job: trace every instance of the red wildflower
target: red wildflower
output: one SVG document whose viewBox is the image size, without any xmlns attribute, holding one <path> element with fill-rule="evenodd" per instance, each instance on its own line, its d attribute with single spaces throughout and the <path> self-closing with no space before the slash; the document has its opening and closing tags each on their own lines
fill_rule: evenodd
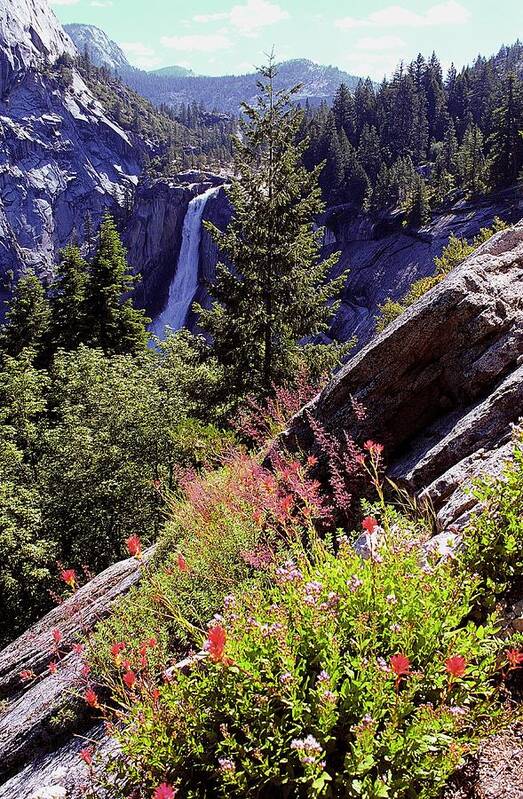
<svg viewBox="0 0 523 799">
<path fill-rule="evenodd" d="M 280 505 L 281 511 L 283 515 L 288 515 L 294 505 L 294 500 L 293 496 L 289 494 L 284 497 L 281 501 Z"/>
<path fill-rule="evenodd" d="M 390 658 L 390 665 L 392 670 L 396 675 L 399 678 L 410 673 L 410 668 L 411 666 L 409 658 L 403 654 L 399 653 Z"/>
<path fill-rule="evenodd" d="M 32 680 L 36 677 L 34 671 L 27 669 L 21 671 L 19 675 L 22 682 L 28 682 Z"/>
<path fill-rule="evenodd" d="M 467 665 L 467 661 L 464 656 L 456 655 L 447 659 L 445 665 L 447 671 L 451 677 L 455 678 L 459 678 L 465 675 Z"/>
<path fill-rule="evenodd" d="M 175 799 L 176 792 L 171 786 L 166 783 L 163 783 L 155 789 L 152 799 Z"/>
<path fill-rule="evenodd" d="M 85 651 L 85 647 L 82 643 L 77 643 L 73 645 L 72 650 L 75 654 L 81 654 Z"/>
<path fill-rule="evenodd" d="M 142 547 L 140 537 L 137 535 L 132 535 L 126 540 L 126 544 L 130 555 L 139 559 L 142 557 Z"/>
<path fill-rule="evenodd" d="M 91 671 L 91 667 L 89 663 L 85 662 L 83 665 L 80 673 L 83 678 L 85 678 L 89 675 Z"/>
<path fill-rule="evenodd" d="M 151 637 L 148 641 L 147 643 L 150 649 L 157 647 L 158 642 L 156 637 Z"/>
<path fill-rule="evenodd" d="M 384 446 L 375 442 L 371 440 L 367 440 L 364 444 L 364 449 L 368 451 L 373 455 L 381 455 L 384 450 Z"/>
<path fill-rule="evenodd" d="M 48 667 L 51 674 L 56 674 L 58 667 L 58 665 L 56 661 L 51 661 L 53 662 L 50 662 Z"/>
<path fill-rule="evenodd" d="M 511 669 L 516 669 L 523 666 L 523 652 L 513 649 L 506 651 L 507 660 Z"/>
<path fill-rule="evenodd" d="M 185 559 L 183 555 L 179 554 L 177 558 L 177 562 L 179 570 L 182 572 L 186 572 L 188 571 L 188 567 Z"/>
<path fill-rule="evenodd" d="M 318 462 L 318 458 L 312 455 L 309 455 L 307 459 L 307 465 L 310 467 L 314 467 Z"/>
<path fill-rule="evenodd" d="M 93 747 L 88 747 L 83 749 L 79 753 L 80 758 L 89 766 L 91 766 L 93 762 Z"/>
<path fill-rule="evenodd" d="M 373 517 L 367 517 L 363 519 L 362 525 L 363 529 L 369 534 L 372 535 L 378 526 L 378 521 Z"/>
<path fill-rule="evenodd" d="M 118 642 L 120 643 L 115 643 L 111 645 L 110 651 L 111 655 L 115 661 L 118 660 L 121 653 L 126 647 L 126 642 Z"/>
<path fill-rule="evenodd" d="M 70 586 L 70 587 L 74 589 L 76 585 L 76 573 L 74 569 L 66 569 L 61 572 L 60 576 L 63 582 Z"/>
<path fill-rule="evenodd" d="M 125 673 L 123 677 L 123 681 L 127 687 L 128 688 L 132 690 L 136 682 L 136 674 L 132 671 L 130 670 Z"/>
<path fill-rule="evenodd" d="M 154 688 L 151 692 L 151 697 L 155 703 L 156 702 L 157 702 L 160 697 L 160 691 L 158 688 Z"/>
<path fill-rule="evenodd" d="M 54 643 L 58 646 L 62 640 L 62 634 L 59 629 L 56 628 L 52 630 L 52 636 Z"/>
<path fill-rule="evenodd" d="M 95 708 L 99 708 L 99 702 L 98 697 L 96 693 L 92 688 L 88 688 L 84 694 L 84 699 L 89 706 Z"/>
<path fill-rule="evenodd" d="M 208 651 L 211 658 L 215 663 L 222 661 L 226 642 L 226 631 L 221 625 L 217 625 L 209 630 L 205 649 Z"/>
</svg>

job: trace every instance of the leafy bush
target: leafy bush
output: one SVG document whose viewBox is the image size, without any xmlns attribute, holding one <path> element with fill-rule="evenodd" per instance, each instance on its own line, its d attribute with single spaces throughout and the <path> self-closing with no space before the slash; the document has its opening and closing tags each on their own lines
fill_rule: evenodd
<svg viewBox="0 0 523 799">
<path fill-rule="evenodd" d="M 112 685 L 114 678 L 114 663 L 108 642 L 126 641 L 126 652 L 138 651 L 139 642 L 154 636 L 159 640 L 154 655 L 157 666 L 165 666 L 169 656 L 178 655 L 188 646 L 198 644 L 203 630 L 223 603 L 225 596 L 242 584 L 267 584 L 267 571 L 289 538 L 305 536 L 313 521 L 324 517 L 330 512 L 318 491 L 318 484 L 309 476 L 309 468 L 289 459 L 282 459 L 273 474 L 260 465 L 258 458 L 239 452 L 231 452 L 225 465 L 213 471 L 204 471 L 200 476 L 191 471 L 180 477 L 182 496 L 171 500 L 169 518 L 161 537 L 152 569 L 145 572 L 141 585 L 119 603 L 117 612 L 99 626 L 90 643 L 90 662 L 101 681 Z"/>
<path fill-rule="evenodd" d="M 521 586 L 523 575 L 523 433 L 520 429 L 515 436 L 513 459 L 505 464 L 501 479 L 485 478 L 477 482 L 473 494 L 482 505 L 482 511 L 474 516 L 464 532 L 461 558 L 465 567 L 476 572 L 481 580 L 480 587 L 482 603 L 492 608 L 499 596 L 517 585 Z"/>
<path fill-rule="evenodd" d="M 444 279 L 447 274 L 462 263 L 484 243 L 490 239 L 493 235 L 507 228 L 506 224 L 496 216 L 490 228 L 482 228 L 470 244 L 465 238 L 459 238 L 452 234 L 440 257 L 434 259 L 436 270 L 434 275 L 422 278 L 414 282 L 405 296 L 396 302 L 389 297 L 379 308 L 379 313 L 376 319 L 376 331 L 381 332 L 385 329 L 408 308 L 412 305 L 422 296 Z"/>
<path fill-rule="evenodd" d="M 0 375 L 0 588 L 6 612 L 0 621 L 0 646 L 52 603 L 47 591 L 59 588 L 57 560 L 69 568 L 101 570 L 125 554 L 125 539 L 138 530 L 146 541 L 154 537 L 164 522 L 165 497 L 174 488 L 178 466 L 198 463 L 229 446 L 231 439 L 214 426 L 222 409 L 213 401 L 220 374 L 212 358 L 205 358 L 200 341 L 179 333 L 157 348 L 138 355 L 105 356 L 103 351 L 82 346 L 73 352 L 59 351 L 49 371 L 34 367 L 32 351 L 24 350 L 17 359 L 5 357 Z"/>
<path fill-rule="evenodd" d="M 362 561 L 346 539 L 342 539 L 338 556 L 317 541 L 310 555 L 296 547 L 294 558 L 272 572 L 273 585 L 227 598 L 223 617 L 213 623 L 207 635 L 208 658 L 154 691 L 147 671 L 118 692 L 118 701 L 129 709 L 125 727 L 119 736 L 125 758 L 121 764 L 128 785 L 140 786 L 144 797 L 164 780 L 177 788 L 181 797 L 432 797 L 436 793 L 485 726 L 495 707 L 491 679 L 496 667 L 496 623 L 492 618 L 480 629 L 467 620 L 479 581 L 446 561 L 424 565 L 420 545 L 412 540 L 408 523 L 395 524 L 372 558 Z"/>
</svg>

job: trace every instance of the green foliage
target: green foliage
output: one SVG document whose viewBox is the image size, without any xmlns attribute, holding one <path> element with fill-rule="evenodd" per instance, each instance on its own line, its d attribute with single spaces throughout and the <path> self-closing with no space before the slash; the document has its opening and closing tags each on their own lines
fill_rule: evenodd
<svg viewBox="0 0 523 799">
<path fill-rule="evenodd" d="M 484 141 L 482 132 L 478 126 L 471 122 L 465 133 L 462 144 L 457 153 L 456 160 L 458 176 L 461 184 L 467 196 L 474 197 L 486 193 L 488 186 L 489 166 L 484 153 Z"/>
<path fill-rule="evenodd" d="M 520 585 L 523 569 L 523 433 L 520 429 L 515 435 L 513 458 L 504 465 L 501 479 L 484 479 L 478 482 L 473 493 L 482 510 L 473 517 L 464 532 L 461 558 L 465 567 L 476 572 L 480 579 L 481 603 L 489 608 L 494 607 L 498 598 L 512 588 Z"/>
<path fill-rule="evenodd" d="M 209 662 L 174 676 L 172 682 L 160 688 L 159 705 L 143 697 L 128 706 L 127 725 L 119 736 L 125 757 L 122 766 L 126 780 L 146 791 L 166 780 L 178 789 L 180 797 L 242 797 L 254 795 L 277 797 L 434 797 L 488 723 L 494 708 L 491 677 L 496 667 L 496 625 L 493 619 L 478 629 L 468 619 L 478 582 L 464 571 L 457 575 L 448 560 L 424 569 L 420 552 L 405 522 L 380 549 L 380 560 L 361 561 L 347 541 L 337 556 L 318 543 L 310 555 L 299 554 L 274 574 L 275 583 L 270 589 L 241 591 L 226 603 L 223 624 L 228 632 L 223 662 Z M 465 676 L 452 679 L 446 668 L 446 659 L 457 654 L 465 659 Z M 391 669 L 391 657 L 403 652 L 411 661 L 406 675 L 396 676 Z"/>
<path fill-rule="evenodd" d="M 211 311 L 198 307 L 201 327 L 212 335 L 214 351 L 225 372 L 226 388 L 234 396 L 240 397 L 246 393 L 269 393 L 273 386 L 293 379 L 305 362 L 314 372 L 316 348 L 312 343 L 304 349 L 299 342 L 325 331 L 338 303 L 331 300 L 341 290 L 345 276 L 330 281 L 327 276 L 337 261 L 336 255 L 323 262 L 320 255 L 321 231 L 314 230 L 314 219 L 323 208 L 318 185 L 319 167 L 310 173 L 300 162 L 305 147 L 295 143 L 303 115 L 290 103 L 295 90 L 276 92 L 273 85 L 277 71 L 272 61 L 262 72 L 259 99 L 254 107 L 245 105 L 241 138 L 236 139 L 235 178 L 228 193 L 235 213 L 225 233 L 211 225 L 207 225 L 227 262 L 219 264 L 211 291 L 214 302 Z M 332 365 L 339 360 L 343 347 L 333 344 L 329 349 Z M 323 362 L 327 351 L 324 346 L 320 351 Z"/>
<path fill-rule="evenodd" d="M 36 275 L 29 273 L 21 276 L 13 292 L 6 315 L 6 322 L 0 330 L 0 352 L 17 357 L 24 349 L 32 348 L 37 364 L 48 366 L 58 349 L 73 350 L 82 344 L 101 349 L 108 355 L 143 352 L 149 338 L 146 327 L 149 321 L 142 310 L 135 309 L 130 294 L 136 279 L 129 272 L 124 249 L 113 218 L 107 213 L 102 222 L 93 259 L 90 263 L 84 260 L 78 247 L 70 244 L 61 253 L 55 276 L 47 292 Z"/>
<path fill-rule="evenodd" d="M 52 288 L 50 300 L 51 312 L 51 335 L 53 349 L 75 349 L 82 343 L 86 343 L 88 332 L 86 300 L 86 295 L 89 276 L 88 265 L 82 256 L 78 246 L 68 245 L 61 253 Z"/>
<path fill-rule="evenodd" d="M 112 217 L 105 215 L 99 233 L 99 241 L 95 256 L 91 264 L 86 297 L 86 325 L 89 332 L 91 345 L 101 347 L 106 354 L 136 353 L 146 346 L 148 339 L 146 325 L 149 321 L 143 311 L 135 309 L 130 298 L 124 299 L 125 295 L 129 293 L 134 281 L 128 270 L 125 252 Z"/>
<path fill-rule="evenodd" d="M 432 207 L 453 203 L 461 197 L 474 197 L 515 184 L 523 165 L 523 143 L 518 133 L 523 129 L 523 85 L 518 73 L 523 50 L 519 41 L 512 48 L 505 48 L 488 60 L 481 57 L 458 73 L 452 65 L 445 80 L 440 63 L 434 53 L 427 61 L 421 54 L 408 65 L 401 64 L 391 78 L 376 86 L 369 80 L 359 82 L 352 97 L 345 86 L 340 87 L 330 108 L 324 105 L 316 109 L 307 108 L 301 135 L 310 141 L 305 154 L 306 165 L 311 169 L 326 160 L 322 183 L 323 197 L 329 205 L 347 203 L 364 210 L 402 212 L 408 221 L 415 198 L 420 201 L 418 179 L 422 175 Z M 417 220 L 424 217 L 418 210 L 413 217 Z M 351 169 L 346 169 L 349 157 L 352 163 Z"/>
<path fill-rule="evenodd" d="M 428 291 L 441 282 L 451 271 L 462 263 L 482 245 L 497 233 L 507 228 L 506 224 L 496 216 L 490 228 L 482 228 L 470 243 L 467 239 L 459 238 L 452 234 L 440 257 L 434 259 L 436 270 L 434 275 L 422 278 L 414 282 L 405 296 L 396 302 L 389 297 L 379 308 L 379 314 L 376 318 L 376 331 L 381 332 Z"/>
<path fill-rule="evenodd" d="M 50 312 L 45 290 L 40 280 L 34 273 L 29 272 L 21 275 L 13 290 L 6 314 L 6 321 L 0 332 L 0 351 L 9 356 L 18 356 L 24 349 L 29 348 L 39 349 L 49 331 L 50 317 Z"/>
<path fill-rule="evenodd" d="M 44 588 L 50 584 L 49 567 L 57 552 L 55 541 L 43 533 L 41 498 L 35 486 L 35 472 L 40 450 L 39 433 L 45 410 L 46 376 L 32 365 L 32 353 L 25 352 L 19 359 L 6 357 L 0 376 L 0 590 L 3 611 L 0 621 L 0 645 L 5 642 L 10 634 L 24 629 L 31 614 L 40 613 L 49 601 Z"/>
<path fill-rule="evenodd" d="M 32 352 L 26 350 L 19 359 L 7 358 L 0 376 L 0 440 L 3 450 L 0 462 L 2 493 L 0 500 L 0 584 L 4 585 L 3 600 L 10 611 L 0 622 L 0 638 L 2 642 L 50 604 L 47 589 L 56 586 L 56 560 L 78 570 L 85 564 L 92 569 L 103 569 L 125 553 L 125 538 L 138 530 L 145 540 L 155 537 L 163 521 L 165 496 L 175 484 L 177 465 L 200 463 L 211 448 L 217 451 L 224 448 L 220 432 L 212 426 L 221 408 L 214 398 L 222 376 L 202 341 L 184 333 L 172 336 L 157 349 L 131 355 L 106 356 L 102 351 L 80 346 L 75 352 L 58 351 L 49 372 L 34 368 Z M 191 429 L 192 440 L 185 440 L 185 429 Z M 193 444 L 197 452 L 194 460 L 190 457 Z"/>
</svg>

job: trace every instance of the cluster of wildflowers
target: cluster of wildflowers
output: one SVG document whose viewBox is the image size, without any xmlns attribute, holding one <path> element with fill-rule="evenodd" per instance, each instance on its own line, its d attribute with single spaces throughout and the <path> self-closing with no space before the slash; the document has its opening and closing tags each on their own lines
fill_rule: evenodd
<svg viewBox="0 0 523 799">
<path fill-rule="evenodd" d="M 303 581 L 303 574 L 294 561 L 288 560 L 284 565 L 276 569 L 275 574 L 275 580 L 277 584 L 282 585 L 288 583 L 299 583 Z"/>
<path fill-rule="evenodd" d="M 322 747 L 313 735 L 309 735 L 303 739 L 293 739 L 290 745 L 292 750 L 297 752 L 301 762 L 305 765 L 310 765 L 317 764 L 319 759 L 325 754 Z"/>
<path fill-rule="evenodd" d="M 325 379 L 316 382 L 312 382 L 308 373 L 305 369 L 297 376 L 294 387 L 273 386 L 273 394 L 261 402 L 254 397 L 247 397 L 233 425 L 234 429 L 244 438 L 253 443 L 263 446 L 286 428 L 290 419 L 315 396 L 317 395 L 325 383 Z"/>
</svg>

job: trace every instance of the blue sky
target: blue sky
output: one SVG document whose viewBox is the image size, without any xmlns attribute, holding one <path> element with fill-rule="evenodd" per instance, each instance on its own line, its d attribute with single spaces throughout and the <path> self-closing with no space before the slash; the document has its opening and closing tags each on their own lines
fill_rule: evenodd
<svg viewBox="0 0 523 799">
<path fill-rule="evenodd" d="M 471 62 L 478 53 L 489 55 L 523 35 L 523 0 L 401 0 L 390 3 L 377 0 L 49 0 L 62 22 L 81 22 L 94 24 L 102 28 L 123 47 L 130 61 L 137 66 L 148 69 L 175 64 L 187 66 L 202 74 L 214 75 L 247 72 L 263 60 L 263 54 L 274 46 L 279 60 L 302 57 L 326 64 L 332 64 L 358 75 L 368 75 L 377 80 L 390 73 L 400 60 L 410 60 L 420 51 L 427 55 L 435 49 L 446 69 L 453 61 L 458 67 Z"/>
</svg>

